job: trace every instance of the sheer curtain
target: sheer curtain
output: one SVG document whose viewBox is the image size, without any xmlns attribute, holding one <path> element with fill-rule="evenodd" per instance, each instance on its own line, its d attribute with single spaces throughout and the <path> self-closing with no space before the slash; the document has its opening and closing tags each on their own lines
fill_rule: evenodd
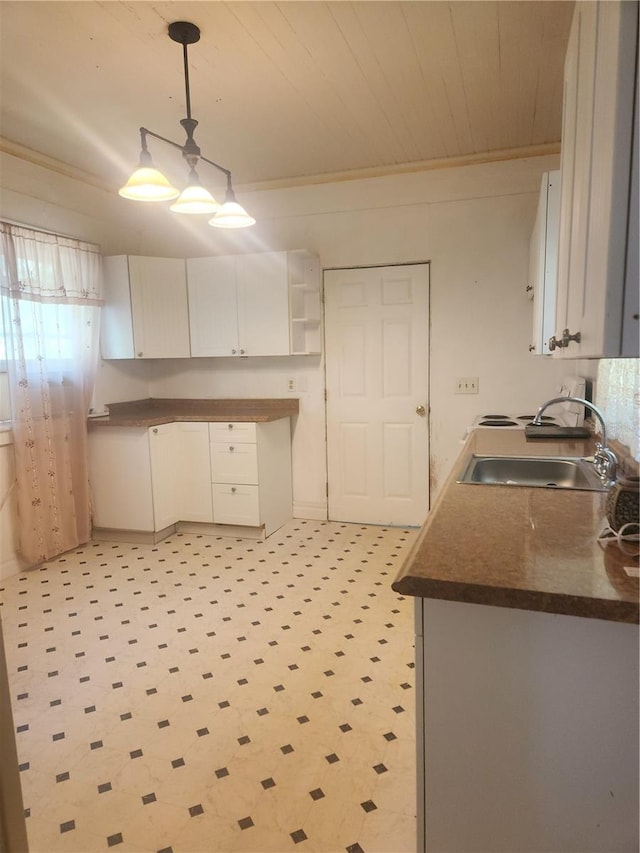
<svg viewBox="0 0 640 853">
<path fill-rule="evenodd" d="M 97 360 L 101 282 L 99 247 L 71 239 L 0 222 L 1 245 L 0 266 L 0 289 L 4 335 L 4 352 L 9 380 L 16 468 L 19 551 L 26 562 L 39 563 L 89 540 L 91 528 L 87 460 L 87 413 L 91 398 Z"/>
<path fill-rule="evenodd" d="M 616 439 L 629 448 L 634 458 L 640 462 L 640 359 L 608 359 L 599 361 L 596 390 L 596 402 L 603 409 L 609 437 Z"/>
</svg>

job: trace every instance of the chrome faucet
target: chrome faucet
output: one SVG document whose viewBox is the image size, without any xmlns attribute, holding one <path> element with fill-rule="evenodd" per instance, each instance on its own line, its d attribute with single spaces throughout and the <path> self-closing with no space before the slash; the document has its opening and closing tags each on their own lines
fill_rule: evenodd
<svg viewBox="0 0 640 853">
<path fill-rule="evenodd" d="M 567 402 L 574 402 L 587 407 L 594 413 L 599 420 L 601 428 L 601 441 L 596 443 L 596 451 L 594 455 L 594 466 L 603 483 L 610 485 L 615 481 L 617 464 L 617 459 L 613 451 L 608 447 L 607 442 L 606 426 L 602 412 L 596 405 L 582 398 L 569 396 L 563 396 L 550 399 L 539 408 L 532 423 L 540 426 L 542 422 L 542 415 L 547 408 L 555 404 Z"/>
</svg>

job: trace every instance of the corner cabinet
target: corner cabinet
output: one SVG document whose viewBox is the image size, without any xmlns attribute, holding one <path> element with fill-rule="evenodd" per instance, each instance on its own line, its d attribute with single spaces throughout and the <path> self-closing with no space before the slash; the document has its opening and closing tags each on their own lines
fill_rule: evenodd
<svg viewBox="0 0 640 853">
<path fill-rule="evenodd" d="M 549 355 L 549 340 L 554 332 L 556 317 L 557 272 L 558 252 L 560 181 L 560 172 L 558 170 L 542 174 L 538 208 L 534 228 L 531 236 L 529 258 L 529 290 L 533 297 L 533 333 L 529 351 L 538 355 Z"/>
<path fill-rule="evenodd" d="M 291 355 L 319 353 L 321 344 L 320 326 L 321 321 L 320 274 L 318 259 L 305 250 L 188 259 L 186 263 L 192 356 L 234 357 Z"/>
<path fill-rule="evenodd" d="M 104 257 L 103 264 L 105 302 L 101 320 L 101 356 L 106 359 L 190 358 L 189 327 L 185 263 L 183 259 L 161 258 L 119 255 Z"/>
<path fill-rule="evenodd" d="M 638 2 L 576 2 L 565 65 L 561 168 L 561 188 L 557 312 L 555 332 L 550 345 L 554 355 L 568 358 L 638 356 L 638 281 L 628 270 L 638 261 L 637 192 L 630 192 L 632 171 L 637 169 L 637 132 L 634 140 L 634 111 L 638 108 L 634 91 L 637 78 Z"/>
<path fill-rule="evenodd" d="M 208 473 L 209 462 L 208 423 L 174 422 L 151 427 L 124 427 L 91 429 L 89 435 L 89 472 L 92 500 L 93 526 L 100 529 L 152 533 L 170 532 L 177 521 L 213 522 L 211 490 Z"/>
<path fill-rule="evenodd" d="M 286 417 L 268 422 L 237 422 L 219 423 L 179 421 L 148 427 L 92 427 L 89 432 L 89 472 L 92 500 L 93 524 L 98 538 L 107 532 L 110 538 L 158 540 L 173 532 L 183 523 L 198 523 L 200 532 L 207 532 L 207 525 L 233 525 L 262 530 L 266 537 L 292 517 L 292 491 L 290 419 Z"/>
</svg>

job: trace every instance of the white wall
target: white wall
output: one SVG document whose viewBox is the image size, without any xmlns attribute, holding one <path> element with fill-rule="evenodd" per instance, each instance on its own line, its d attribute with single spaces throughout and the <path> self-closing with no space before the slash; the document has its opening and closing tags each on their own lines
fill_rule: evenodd
<svg viewBox="0 0 640 853">
<path fill-rule="evenodd" d="M 492 409 L 500 411 L 528 410 L 554 394 L 561 378 L 577 365 L 529 355 L 532 303 L 526 298 L 528 248 L 542 172 L 557 167 L 557 157 L 533 158 L 338 183 L 238 194 L 259 223 L 247 232 L 228 233 L 209 228 L 204 222 L 183 221 L 164 210 L 127 202 L 102 190 L 5 155 L 0 160 L 3 217 L 100 243 L 104 254 L 128 253 L 183 257 L 252 251 L 303 248 L 318 252 L 323 268 L 425 261 L 431 262 L 431 473 L 434 494 L 448 472 L 458 452 L 460 439 L 474 416 Z M 100 365 L 94 405 L 147 396 L 286 396 L 286 378 L 302 378 L 301 409 L 294 433 L 294 499 L 299 515 L 322 516 L 326 504 L 323 359 L 297 357 L 292 359 L 203 359 L 145 362 L 113 362 Z M 480 394 L 471 396 L 453 394 L 456 376 L 479 376 Z M 592 375 L 597 364 L 582 363 L 578 367 Z"/>
<path fill-rule="evenodd" d="M 270 192 L 246 201 L 261 222 L 257 248 L 307 248 L 319 253 L 323 268 L 422 261 L 431 261 L 431 451 L 432 485 L 435 492 L 451 467 L 468 424 L 482 411 L 528 411 L 554 394 L 562 376 L 576 366 L 529 355 L 533 305 L 526 297 L 529 235 L 533 224 L 541 172 L 556 165 L 554 158 L 541 158 Z M 224 359 L 155 365 L 150 387 L 154 396 L 286 395 L 286 377 L 305 374 L 308 390 L 301 395 L 301 416 L 296 426 L 294 444 L 294 500 L 299 507 L 314 507 L 325 500 L 325 443 L 322 363 L 303 360 L 259 359 L 240 362 Z M 456 376 L 479 376 L 480 393 L 471 397 L 453 394 Z"/>
</svg>

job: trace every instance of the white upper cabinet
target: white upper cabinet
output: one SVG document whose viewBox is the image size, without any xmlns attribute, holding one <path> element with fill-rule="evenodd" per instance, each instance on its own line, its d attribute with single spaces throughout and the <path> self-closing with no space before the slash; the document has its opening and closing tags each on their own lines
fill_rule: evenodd
<svg viewBox="0 0 640 853">
<path fill-rule="evenodd" d="M 187 274 L 190 320 L 191 352 L 193 356 L 279 356 L 320 351 L 320 280 L 318 259 L 305 250 L 288 252 L 272 252 L 187 259 Z"/>
<path fill-rule="evenodd" d="M 236 256 L 220 256 L 190 259 L 187 260 L 187 273 L 191 350 L 192 356 L 233 356 L 239 354 L 237 311 Z"/>
<path fill-rule="evenodd" d="M 542 175 L 538 208 L 534 228 L 531 236 L 529 260 L 529 288 L 533 297 L 533 335 L 529 351 L 539 355 L 549 355 L 549 339 L 554 333 L 556 317 L 557 269 L 558 259 L 559 213 L 560 189 L 560 171 L 556 170 Z"/>
<path fill-rule="evenodd" d="M 118 255 L 103 258 L 105 302 L 101 320 L 101 352 L 104 359 L 161 358 L 181 358 L 190 356 L 188 311 L 185 263 L 184 259 L 158 258 Z"/>
<path fill-rule="evenodd" d="M 244 355 L 260 356 L 273 355 L 290 355 L 289 324 L 287 258 L 287 252 L 270 252 L 243 255 L 237 256 L 238 328 L 239 345 Z"/>
<path fill-rule="evenodd" d="M 637 73 L 638 2 L 577 2 L 566 57 L 562 140 L 560 222 L 556 335 L 550 347 L 555 355 L 573 358 L 638 356 L 637 281 L 627 274 L 627 258 L 636 258 L 638 250 L 638 231 L 629 225 L 637 219 L 637 192 L 631 198 L 636 210 L 629 209 L 633 145 L 634 89 Z"/>
</svg>

